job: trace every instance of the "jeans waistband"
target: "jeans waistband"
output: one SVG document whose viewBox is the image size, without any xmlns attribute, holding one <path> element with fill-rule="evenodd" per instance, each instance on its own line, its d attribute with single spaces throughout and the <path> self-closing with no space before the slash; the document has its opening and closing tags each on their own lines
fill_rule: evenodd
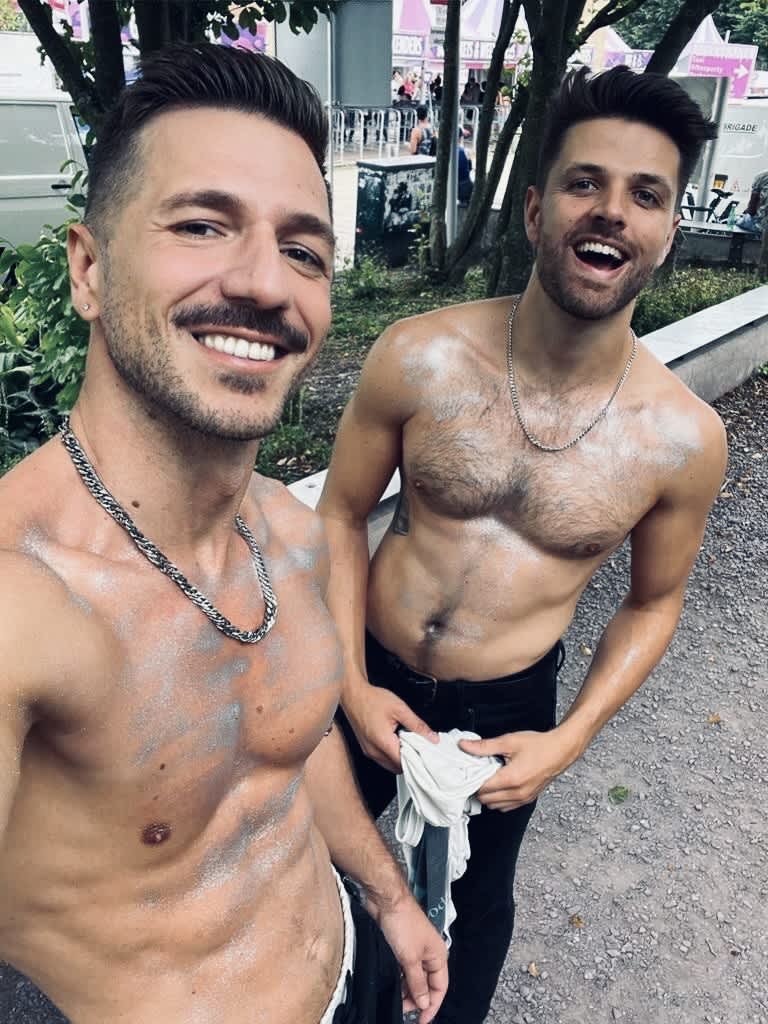
<svg viewBox="0 0 768 1024">
<path fill-rule="evenodd" d="M 370 675 L 377 661 L 384 664 L 398 675 L 403 682 L 431 689 L 433 693 L 438 685 L 444 694 L 452 688 L 472 693 L 473 701 L 480 703 L 490 703 L 509 699 L 510 684 L 529 682 L 541 676 L 550 677 L 557 674 L 565 659 L 564 643 L 560 639 L 541 659 L 525 669 L 518 672 L 486 680 L 474 681 L 463 679 L 440 679 L 414 669 L 380 644 L 371 633 L 366 632 L 366 653 Z"/>
</svg>

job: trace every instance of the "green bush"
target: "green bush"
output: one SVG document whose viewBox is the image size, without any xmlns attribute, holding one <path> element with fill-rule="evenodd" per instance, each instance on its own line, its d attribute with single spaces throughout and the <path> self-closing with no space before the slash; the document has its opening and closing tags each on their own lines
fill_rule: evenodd
<svg viewBox="0 0 768 1024">
<path fill-rule="evenodd" d="M 753 273 L 728 269 L 692 268 L 675 269 L 671 274 L 658 281 L 639 295 L 632 322 L 633 328 L 638 335 L 642 336 L 699 311 L 734 297 L 757 286 L 758 282 Z"/>
<path fill-rule="evenodd" d="M 89 328 L 76 314 L 71 303 L 66 247 L 68 227 L 84 202 L 83 195 L 75 194 L 69 198 L 72 217 L 57 228 L 46 226 L 36 244 L 7 248 L 0 259 L 0 280 L 7 278 L 0 301 L 0 444 L 2 448 L 1 465 L 16 454 L 29 452 L 54 432 L 62 414 L 69 411 L 77 398 L 84 370 Z M 80 171 L 75 177 L 75 185 L 83 178 Z"/>
</svg>

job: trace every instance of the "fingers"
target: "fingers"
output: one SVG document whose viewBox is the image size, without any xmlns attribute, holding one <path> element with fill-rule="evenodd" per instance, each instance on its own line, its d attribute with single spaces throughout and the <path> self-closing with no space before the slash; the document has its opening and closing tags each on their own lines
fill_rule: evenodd
<svg viewBox="0 0 768 1024">
<path fill-rule="evenodd" d="M 445 956 L 429 960 L 425 959 L 421 964 L 415 965 L 414 972 L 404 972 L 403 1012 L 408 1012 L 416 1009 L 420 1011 L 419 1024 L 430 1024 L 439 1010 L 448 987 L 448 968 Z M 410 980 L 411 976 L 417 978 L 418 991 L 415 992 Z"/>
<path fill-rule="evenodd" d="M 407 730 L 419 734 L 434 743 L 439 742 L 438 734 L 434 731 L 418 716 L 405 703 L 401 701 L 396 713 L 400 725 Z"/>
</svg>

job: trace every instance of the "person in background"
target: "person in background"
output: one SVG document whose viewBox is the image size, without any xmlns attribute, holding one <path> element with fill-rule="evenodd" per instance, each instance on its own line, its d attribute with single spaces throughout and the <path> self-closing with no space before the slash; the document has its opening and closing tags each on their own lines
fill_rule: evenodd
<svg viewBox="0 0 768 1024">
<path fill-rule="evenodd" d="M 761 234 L 768 224 L 768 170 L 757 175 L 752 183 L 750 199 L 745 211 L 736 221 L 736 226 L 756 234 Z"/>
<path fill-rule="evenodd" d="M 436 133 L 429 119 L 429 113 L 426 106 L 419 106 L 416 112 L 417 122 L 411 132 L 409 143 L 409 152 L 414 155 L 421 155 L 434 156 L 436 145 Z"/>
<path fill-rule="evenodd" d="M 472 196 L 473 188 L 473 181 L 471 176 L 472 166 L 472 162 L 464 147 L 464 139 L 469 135 L 465 129 L 459 128 L 458 133 L 459 142 L 457 147 L 458 167 L 458 174 L 457 193 L 458 203 L 463 206 L 467 206 Z"/>
</svg>

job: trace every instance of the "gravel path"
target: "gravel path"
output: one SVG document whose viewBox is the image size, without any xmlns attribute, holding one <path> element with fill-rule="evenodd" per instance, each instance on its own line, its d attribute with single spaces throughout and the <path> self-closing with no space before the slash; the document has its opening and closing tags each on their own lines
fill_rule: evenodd
<svg viewBox="0 0 768 1024">
<path fill-rule="evenodd" d="M 730 448 L 728 478 L 712 515 L 703 550 L 693 574 L 684 615 L 666 659 L 641 691 L 603 732 L 583 758 L 555 782 L 542 797 L 520 859 L 516 934 L 488 1024 L 768 1024 L 768 817 L 765 810 L 768 775 L 768 460 L 764 438 L 768 419 L 768 378 L 755 377 L 715 404 L 729 429 Z M 628 560 L 624 549 L 603 566 L 588 589 L 567 638 L 569 655 L 561 680 L 561 701 L 565 708 L 578 687 L 601 631 L 626 588 Z M 32 987 L 8 968 L 0 970 L 0 1023 L 5 1024 L 63 1024 L 61 1019 Z M 608 796 L 613 787 L 626 787 L 626 799 L 614 804 Z"/>
</svg>

